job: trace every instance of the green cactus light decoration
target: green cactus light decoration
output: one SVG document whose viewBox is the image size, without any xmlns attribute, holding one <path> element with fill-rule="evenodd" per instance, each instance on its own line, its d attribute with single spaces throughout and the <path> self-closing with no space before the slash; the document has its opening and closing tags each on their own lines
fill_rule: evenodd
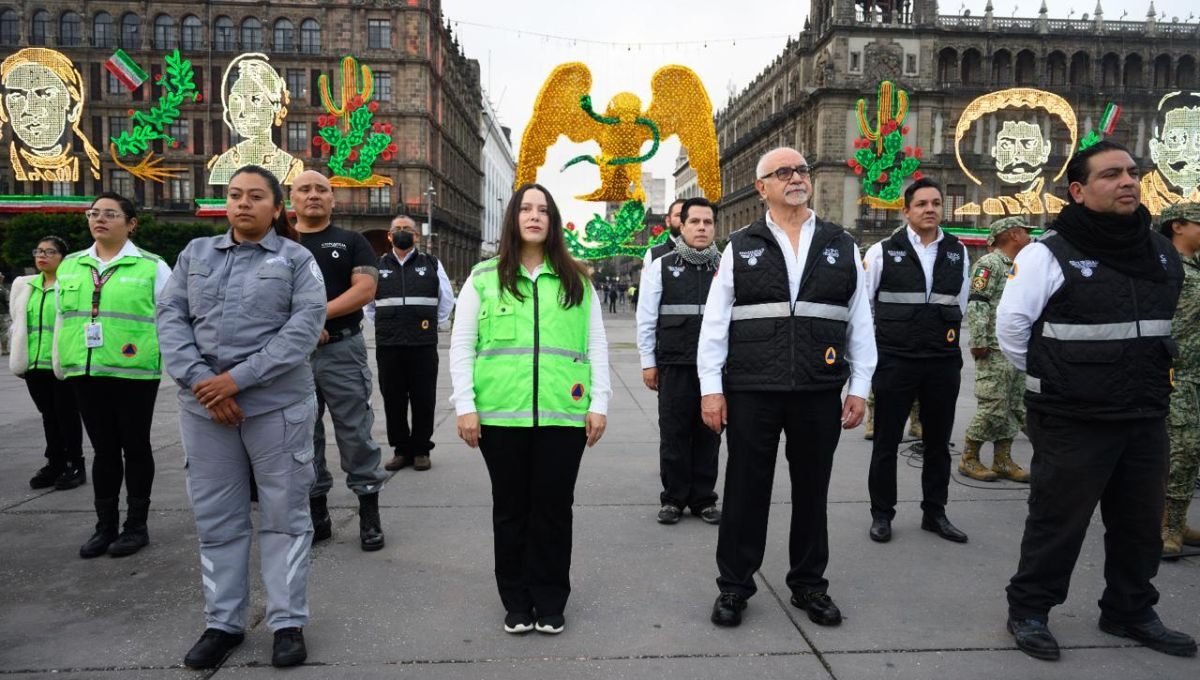
<svg viewBox="0 0 1200 680">
<path fill-rule="evenodd" d="M 327 114 L 318 118 L 319 132 L 312 143 L 330 156 L 327 166 L 332 173 L 331 182 L 334 186 L 361 187 L 375 187 L 393 185 L 391 178 L 374 174 L 372 168 L 377 159 L 390 160 L 398 148 L 392 141 L 392 124 L 374 121 L 374 115 L 378 109 L 378 102 L 371 99 L 374 92 L 374 80 L 370 69 L 351 56 L 345 56 L 341 61 L 338 105 L 334 105 L 333 88 L 326 73 L 318 77 L 318 91 Z"/>
<path fill-rule="evenodd" d="M 642 258 L 647 249 L 666 241 L 669 235 L 661 226 L 655 227 L 647 244 L 643 245 L 634 242 L 633 237 L 644 229 L 645 208 L 640 201 L 628 201 L 623 204 L 614 216 L 614 221 L 610 223 L 596 213 L 585 227 L 582 236 L 577 233 L 573 223 L 568 223 L 565 232 L 568 248 L 573 256 L 582 260 L 598 260 L 616 256 L 628 256 Z"/>
<path fill-rule="evenodd" d="M 923 152 L 919 147 L 904 146 L 903 137 L 910 129 L 903 124 L 909 109 L 908 92 L 898 88 L 890 81 L 881 81 L 878 92 L 874 127 L 867 122 L 866 99 L 858 99 L 856 107 L 858 126 L 862 136 L 853 141 L 856 150 L 847 163 L 861 180 L 864 197 L 860 200 L 876 208 L 899 209 L 902 204 L 901 187 L 907 178 L 920 179 L 923 175 L 918 169 Z"/>
</svg>

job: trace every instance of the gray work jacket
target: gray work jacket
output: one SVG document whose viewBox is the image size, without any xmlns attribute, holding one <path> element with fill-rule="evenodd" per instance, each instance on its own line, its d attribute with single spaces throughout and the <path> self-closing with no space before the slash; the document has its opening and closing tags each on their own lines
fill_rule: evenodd
<svg viewBox="0 0 1200 680">
<path fill-rule="evenodd" d="M 201 416 L 208 413 L 191 392 L 194 384 L 227 371 L 241 391 L 234 397 L 246 418 L 288 406 L 313 394 L 315 387 L 309 360 L 324 325 L 327 303 L 322 275 L 308 249 L 271 231 L 261 242 L 234 242 L 230 234 L 192 240 L 179 256 L 168 285 L 157 304 L 157 330 L 165 370 L 180 386 L 180 406 Z"/>
</svg>

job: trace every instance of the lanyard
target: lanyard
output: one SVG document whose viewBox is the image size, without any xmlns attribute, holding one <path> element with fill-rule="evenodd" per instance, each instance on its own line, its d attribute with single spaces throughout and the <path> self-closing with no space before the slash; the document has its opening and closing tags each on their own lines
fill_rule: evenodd
<svg viewBox="0 0 1200 680">
<path fill-rule="evenodd" d="M 91 317 L 93 321 L 98 317 L 101 290 L 113 275 L 116 271 L 116 267 L 111 267 L 102 277 L 95 268 L 89 268 L 92 278 L 94 286 L 92 297 L 92 306 Z"/>
</svg>

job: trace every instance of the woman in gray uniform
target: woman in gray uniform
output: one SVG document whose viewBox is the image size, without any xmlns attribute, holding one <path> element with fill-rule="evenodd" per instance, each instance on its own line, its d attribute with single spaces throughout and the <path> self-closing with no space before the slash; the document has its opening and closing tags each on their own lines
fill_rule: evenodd
<svg viewBox="0 0 1200 680">
<path fill-rule="evenodd" d="M 180 425 L 187 471 L 187 489 L 193 505 L 199 539 L 207 625 L 204 634 L 184 658 L 188 668 L 214 668 L 243 640 L 249 596 L 248 566 L 251 544 L 251 471 L 257 483 L 260 515 L 258 532 L 261 554 L 261 572 L 267 597 L 267 624 L 274 633 L 273 666 L 296 666 L 306 659 L 302 629 L 308 618 L 306 591 L 309 552 L 313 532 L 307 494 L 314 481 L 312 438 L 316 403 L 309 359 L 325 321 L 326 298 L 321 273 L 308 250 L 298 244 L 286 215 L 282 188 L 274 175 L 259 166 L 245 166 L 232 175 L 227 194 L 228 233 L 194 240 L 180 254 L 169 286 L 156 307 L 159 341 L 167 373 L 180 385 Z"/>
</svg>

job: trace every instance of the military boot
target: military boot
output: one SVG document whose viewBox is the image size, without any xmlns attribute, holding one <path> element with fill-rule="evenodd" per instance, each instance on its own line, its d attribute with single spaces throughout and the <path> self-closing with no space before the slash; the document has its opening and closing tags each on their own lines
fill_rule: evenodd
<svg viewBox="0 0 1200 680">
<path fill-rule="evenodd" d="M 1163 559 L 1177 559 L 1182 554 L 1183 529 L 1186 517 L 1186 501 L 1167 499 L 1164 509 L 1162 529 Z"/>
<path fill-rule="evenodd" d="M 360 522 L 360 543 L 363 551 L 376 551 L 382 549 L 385 544 L 385 538 L 381 525 L 378 502 L 378 493 L 358 495 Z"/>
<path fill-rule="evenodd" d="M 147 524 L 150 499 L 146 498 L 127 497 L 127 516 L 121 533 L 108 547 L 108 554 L 113 557 L 123 557 L 135 554 L 149 543 L 148 529 Z"/>
<path fill-rule="evenodd" d="M 866 416 L 864 420 L 864 439 L 869 440 L 873 440 L 874 436 L 874 409 L 873 402 L 868 401 L 867 405 Z"/>
<path fill-rule="evenodd" d="M 997 480 L 997 474 L 982 464 L 979 459 L 979 452 L 983 443 L 967 438 L 964 441 L 964 450 L 960 458 L 959 469 L 960 474 L 976 480 L 988 482 Z"/>
<path fill-rule="evenodd" d="M 1028 483 L 1030 478 L 1029 472 L 1020 467 L 1011 457 L 1012 439 L 995 441 L 993 464 L 991 469 L 1001 478 L 1023 483 Z"/>
<path fill-rule="evenodd" d="M 923 440 L 923 427 L 920 420 L 919 402 L 914 401 L 912 408 L 910 409 L 909 420 L 910 422 L 908 432 L 908 436 L 913 439 Z"/>
<path fill-rule="evenodd" d="M 106 554 L 111 544 L 117 539 L 119 530 L 119 497 L 104 499 L 94 499 L 94 505 L 98 519 L 93 536 L 79 549 L 80 557 L 86 559 L 94 558 Z"/>
</svg>

